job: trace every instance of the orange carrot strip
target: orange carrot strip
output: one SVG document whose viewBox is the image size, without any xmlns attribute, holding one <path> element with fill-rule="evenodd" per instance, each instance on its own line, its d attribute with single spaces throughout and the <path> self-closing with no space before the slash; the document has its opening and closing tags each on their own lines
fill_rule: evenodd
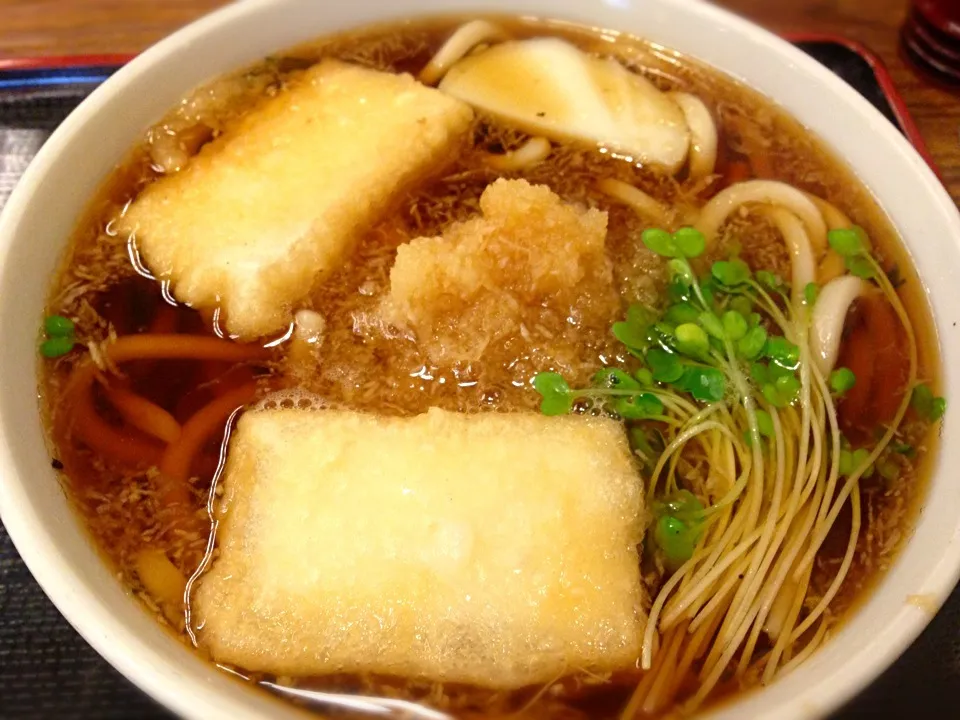
<svg viewBox="0 0 960 720">
<path fill-rule="evenodd" d="M 103 420 L 96 411 L 93 402 L 93 372 L 83 372 L 90 379 L 74 388 L 68 400 L 73 405 L 73 411 L 71 415 L 72 425 L 70 429 L 83 443 L 96 452 L 126 465 L 156 465 L 161 456 L 161 447 L 156 443 L 116 428 Z"/>
<path fill-rule="evenodd" d="M 250 402 L 256 397 L 257 383 L 247 383 L 213 400 L 191 417 L 183 426 L 180 439 L 169 446 L 161 459 L 159 466 L 161 474 L 167 481 L 172 494 L 186 487 L 194 457 L 211 435 L 234 411 Z"/>
<path fill-rule="evenodd" d="M 149 334 L 171 334 L 177 332 L 178 320 L 178 313 L 176 308 L 164 301 L 161 301 L 148 330 Z"/>
<path fill-rule="evenodd" d="M 755 176 L 764 179 L 772 179 L 775 175 L 772 164 L 767 153 L 763 151 L 758 151 L 751 154 L 749 162 Z"/>
<path fill-rule="evenodd" d="M 748 162 L 740 160 L 733 160 L 728 166 L 725 176 L 726 185 L 732 185 L 750 179 L 751 175 L 751 170 Z"/>
<path fill-rule="evenodd" d="M 181 435 L 181 426 L 170 413 L 140 395 L 120 387 L 105 386 L 104 390 L 108 400 L 127 423 L 167 443 L 175 442 Z"/>
<path fill-rule="evenodd" d="M 253 345 L 245 345 L 212 337 L 170 334 L 140 334 L 121 337 L 103 348 L 107 356 L 114 364 L 141 359 L 182 359 L 242 361 L 265 360 L 270 357 L 269 349 Z"/>
<path fill-rule="evenodd" d="M 100 418 L 93 405 L 92 386 L 98 372 L 97 366 L 88 358 L 75 369 L 64 388 L 63 402 L 67 411 L 61 415 L 82 442 L 92 449 L 125 464 L 132 465 L 155 465 L 160 461 L 161 451 L 159 446 L 135 435 L 118 430 Z M 185 358 L 226 360 L 235 362 L 267 359 L 270 350 L 257 346 L 247 346 L 215 338 L 177 335 L 143 334 L 122 337 L 105 347 L 105 352 L 110 361 L 117 364 L 138 359 L 164 359 Z"/>
<path fill-rule="evenodd" d="M 870 419 L 872 424 L 878 423 L 883 424 L 892 421 L 898 410 L 905 391 L 909 372 L 906 344 L 903 340 L 898 317 L 885 297 L 878 295 L 872 295 L 861 300 L 864 324 L 874 344 L 874 364 L 875 370 L 872 387 L 873 406 Z"/>
<path fill-rule="evenodd" d="M 871 400 L 875 367 L 875 351 L 874 344 L 869 332 L 865 326 L 859 325 L 850 334 L 843 344 L 838 365 L 848 367 L 855 375 L 855 384 L 846 394 L 839 403 L 839 412 L 841 424 L 847 431 L 862 429 L 871 424 L 867 416 Z"/>
</svg>

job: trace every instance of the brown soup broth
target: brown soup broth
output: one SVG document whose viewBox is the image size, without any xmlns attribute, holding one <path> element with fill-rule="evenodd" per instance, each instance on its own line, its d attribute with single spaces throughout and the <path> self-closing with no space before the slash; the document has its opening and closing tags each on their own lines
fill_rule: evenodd
<svg viewBox="0 0 960 720">
<path fill-rule="evenodd" d="M 347 262 L 310 299 L 326 320 L 327 332 L 314 373 L 293 379 L 287 371 L 285 344 L 279 343 L 268 362 L 253 364 L 206 361 L 137 361 L 123 367 L 128 389 L 160 405 L 182 423 L 214 399 L 244 383 L 257 382 L 260 396 L 295 384 L 339 407 L 406 416 L 437 406 L 462 412 L 536 410 L 539 400 L 529 381 L 538 371 L 559 370 L 574 385 L 585 385 L 599 366 L 631 362 L 611 336 L 608 322 L 581 325 L 573 337 L 565 328 L 565 318 L 545 319 L 544 341 L 512 337 L 489 347 L 481 362 L 434 366 L 413 340 L 383 332 L 375 311 L 386 290 L 397 246 L 416 237 L 439 235 L 447 225 L 477 213 L 480 194 L 499 174 L 482 162 L 483 153 L 515 149 L 525 135 L 489 118 L 477 118 L 471 147 L 441 176 L 413 189 L 378 225 L 366 233 Z M 765 98 L 692 59 L 635 38 L 548 22 L 496 18 L 515 38 L 554 33 L 590 52 L 613 57 L 665 89 L 691 91 L 706 103 L 717 121 L 721 144 L 716 177 L 708 182 L 670 176 L 580 146 L 562 145 L 533 170 L 508 175 L 547 185 L 565 199 L 609 212 L 608 247 L 624 309 L 632 302 L 656 302 L 667 281 L 663 262 L 637 241 L 645 225 L 630 209 L 612 201 L 596 188 L 599 178 L 616 178 L 632 183 L 680 213 L 686 205 L 701 205 L 735 176 L 779 179 L 829 200 L 867 230 L 884 268 L 896 267 L 902 283 L 899 289 L 919 338 L 919 377 L 935 383 L 937 372 L 936 340 L 922 289 L 899 239 L 866 189 L 819 141 Z M 160 331 L 206 335 L 217 333 L 216 318 L 173 303 L 166 288 L 138 273 L 126 240 L 113 230 L 114 220 L 136 193 L 161 175 L 154 166 L 164 137 L 178 139 L 188 155 L 229 127 L 263 96 L 275 94 L 287 80 L 323 57 L 334 57 L 382 70 L 417 73 L 463 18 L 451 18 L 372 28 L 302 46 L 198 90 L 154 128 L 108 180 L 80 224 L 54 283 L 48 310 L 74 319 L 79 341 L 97 347 L 114 336 Z M 188 643 L 182 618 L 161 611 L 163 599 L 152 597 L 139 581 L 134 560 L 146 546 L 164 551 L 187 577 L 199 566 L 207 539 L 199 534 L 170 532 L 157 501 L 157 471 L 145 463 L 130 465 L 93 450 L 79 438 L 61 399 L 82 352 L 43 365 L 40 387 L 43 410 L 51 428 L 53 458 L 65 488 L 98 547 L 132 592 Z M 398 695 L 460 713 L 504 714 L 519 710 L 559 717 L 617 717 L 639 677 L 629 672 L 610 678 L 570 677 L 550 687 L 503 693 L 394 678 L 345 677 L 265 679 L 317 689 Z M 875 477 L 863 481 L 863 526 L 854 565 L 828 612 L 838 622 L 889 564 L 909 531 L 913 512 L 923 494 L 925 459 L 931 456 L 934 439 L 923 424 L 907 422 L 902 437 L 919 450 L 894 484 Z M 735 241 L 750 264 L 789 275 L 788 255 L 773 227 L 743 215 L 728 223 L 716 252 L 727 253 Z M 190 472 L 196 511 L 203 515 L 221 451 L 222 425 L 196 458 Z M 812 592 L 823 592 L 844 553 L 850 520 L 842 517 L 817 559 Z M 93 405 L 104 422 L 117 428 L 118 418 L 95 385 Z M 716 692 L 719 699 L 737 688 L 729 683 Z"/>
</svg>

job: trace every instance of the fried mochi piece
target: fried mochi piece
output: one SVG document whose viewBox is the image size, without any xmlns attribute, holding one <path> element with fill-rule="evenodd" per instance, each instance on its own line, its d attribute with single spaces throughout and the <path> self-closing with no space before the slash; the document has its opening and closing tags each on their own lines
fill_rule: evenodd
<svg viewBox="0 0 960 720">
<path fill-rule="evenodd" d="M 465 104 L 417 82 L 411 76 L 383 73 L 327 59 L 308 70 L 275 97 L 266 99 L 194 157 L 182 172 L 164 177 L 147 187 L 124 214 L 119 230 L 132 235 L 147 266 L 160 279 L 170 281 L 175 298 L 198 308 L 222 308 L 227 331 L 246 340 L 286 329 L 299 302 L 340 262 L 363 230 L 373 224 L 401 191 L 452 160 L 472 123 L 473 111 Z"/>
<path fill-rule="evenodd" d="M 457 414 L 434 408 L 418 417 L 383 417 L 346 411 L 284 409 L 247 412 L 241 419 L 230 445 L 220 512 L 219 555 L 193 595 L 192 608 L 201 644 L 215 660 L 253 671 L 295 676 L 370 673 L 508 688 L 546 682 L 578 669 L 600 673 L 635 664 L 645 621 L 637 546 L 641 539 L 642 487 L 621 426 L 610 419 L 530 414 Z"/>
<path fill-rule="evenodd" d="M 605 326 L 614 319 L 620 305 L 613 287 L 612 266 L 605 251 L 607 213 L 566 203 L 546 186 L 534 186 L 524 180 L 499 179 L 486 188 L 480 200 L 481 215 L 450 226 L 441 237 L 420 237 L 400 247 L 390 277 L 390 289 L 381 311 L 387 322 L 413 331 L 434 362 L 477 361 L 492 342 L 520 333 L 529 338 L 539 329 L 546 328 L 545 336 L 553 339 L 585 323 Z"/>
</svg>

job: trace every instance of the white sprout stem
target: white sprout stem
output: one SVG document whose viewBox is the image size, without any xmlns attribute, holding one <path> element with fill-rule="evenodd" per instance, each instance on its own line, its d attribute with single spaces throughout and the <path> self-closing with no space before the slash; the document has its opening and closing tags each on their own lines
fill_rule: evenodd
<svg viewBox="0 0 960 720">
<path fill-rule="evenodd" d="M 671 460 L 672 456 L 680 449 L 691 439 L 704 432 L 711 429 L 718 429 L 723 427 L 719 422 L 713 421 L 701 422 L 681 432 L 667 447 L 662 454 L 650 477 L 648 495 L 653 498 L 658 482 L 658 479 L 662 473 L 664 465 Z"/>
<path fill-rule="evenodd" d="M 773 496 L 757 549 L 754 550 L 752 562 L 744 575 L 744 581 L 733 600 L 731 607 L 733 614 L 728 616 L 720 630 L 720 638 L 729 637 L 745 610 L 741 606 L 749 591 L 754 586 L 754 579 L 758 572 L 765 552 L 774 531 L 783 485 L 783 453 L 782 435 L 779 431 L 779 419 L 771 408 L 771 416 L 778 431 L 775 434 L 777 447 Z M 762 442 L 754 405 L 753 395 L 738 367 L 731 367 L 732 375 L 747 414 L 754 464 L 754 478 L 758 489 L 764 486 L 764 467 L 762 453 Z M 749 524 L 753 525 L 758 521 L 762 500 L 762 493 L 755 493 L 755 501 L 750 509 Z M 732 365 L 736 363 L 735 354 L 729 340 L 726 340 L 727 349 Z"/>
<path fill-rule="evenodd" d="M 740 580 L 740 576 L 746 568 L 750 558 L 743 558 L 736 566 L 732 567 L 725 581 L 713 593 L 709 601 L 704 606 L 703 601 L 710 595 L 702 591 L 697 598 L 698 603 L 691 606 L 688 615 L 693 615 L 689 627 L 692 632 L 698 629 L 704 622 L 708 621 L 723 602 L 727 600 L 728 595 Z"/>
<path fill-rule="evenodd" d="M 772 495 L 760 539 L 752 554 L 751 563 L 738 590 L 718 636 L 718 641 L 707 661 L 706 666 L 710 666 L 712 658 L 721 657 L 720 661 L 725 667 L 728 661 L 723 661 L 723 657 L 732 656 L 746 632 L 747 619 L 759 583 L 763 581 L 768 557 L 775 549 L 773 542 L 776 531 L 785 476 L 783 435 L 778 414 L 772 407 L 769 412 L 774 425 L 775 449 L 774 482 Z"/>
<path fill-rule="evenodd" d="M 839 590 L 841 585 L 847 574 L 855 556 L 856 546 L 861 524 L 861 509 L 859 485 L 854 485 L 851 495 L 851 507 L 852 513 L 851 530 L 847 548 L 842 563 L 835 577 L 827 591 L 816 607 L 792 633 L 789 639 L 793 642 L 799 639 L 825 611 Z"/>
<path fill-rule="evenodd" d="M 804 649 L 782 668 L 781 673 L 787 674 L 807 660 L 810 656 L 822 643 L 825 637 L 827 626 L 823 621 L 814 636 Z"/>
<path fill-rule="evenodd" d="M 773 650 L 769 653 L 761 680 L 762 684 L 769 684 L 775 676 L 780 665 L 790 661 L 794 646 L 789 640 L 792 630 L 796 625 L 803 608 L 809 586 L 810 573 L 808 571 L 800 582 L 793 584 L 794 590 L 786 620 L 780 634 L 777 639 Z"/>
<path fill-rule="evenodd" d="M 749 609 L 744 611 L 747 617 L 756 616 L 755 629 L 742 655 L 738 672 L 742 674 L 750 661 L 756 640 L 766 618 L 773 595 L 779 588 L 779 583 L 768 595 L 771 599 L 765 603 L 762 585 L 769 580 L 769 570 L 788 533 L 791 526 L 805 499 L 804 490 L 813 486 L 804 481 L 809 470 L 808 465 L 809 444 L 811 431 L 811 389 L 809 363 L 809 352 L 806 342 L 806 308 L 800 304 L 798 308 L 800 344 L 801 407 L 800 444 L 796 460 L 796 468 L 792 491 L 783 517 L 778 519 L 779 526 L 766 552 L 755 582 L 745 591 L 744 597 L 750 602 Z M 778 440 L 782 434 L 776 412 L 771 411 Z M 792 463 L 792 456 L 787 462 L 781 456 L 778 442 L 778 469 Z"/>
</svg>

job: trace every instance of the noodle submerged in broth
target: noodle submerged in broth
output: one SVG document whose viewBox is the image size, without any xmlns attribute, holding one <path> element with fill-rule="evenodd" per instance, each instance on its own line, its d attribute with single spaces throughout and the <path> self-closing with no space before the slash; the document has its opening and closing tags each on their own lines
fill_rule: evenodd
<svg viewBox="0 0 960 720">
<path fill-rule="evenodd" d="M 945 401 L 936 396 L 937 355 L 928 309 L 900 242 L 864 188 L 817 141 L 766 99 L 688 58 L 637 39 L 542 22 L 489 18 L 462 23 L 434 21 L 371 29 L 303 46 L 196 91 L 151 130 L 98 196 L 78 230 L 52 293 L 43 344 L 42 398 L 63 483 L 98 547 L 134 593 L 186 643 L 207 652 L 186 598 L 218 559 L 217 523 L 231 430 L 243 408 L 356 411 L 406 419 L 437 408 L 458 413 L 508 412 L 612 418 L 623 425 L 646 502 L 638 559 L 646 619 L 635 663 L 602 672 L 571 666 L 549 682 L 507 689 L 367 672 L 298 676 L 227 668 L 298 703 L 326 710 L 442 716 L 653 717 L 692 711 L 790 671 L 822 645 L 892 559 L 909 530 Z M 211 156 L 220 139 L 242 135 L 259 107 L 300 87 L 322 63 L 334 60 L 387 73 L 408 73 L 473 107 L 475 115 L 447 165 L 412 179 L 292 311 L 287 331 L 239 343 L 225 308 L 177 303 L 183 282 L 155 279 L 140 239 L 120 230 L 132 201 Z M 508 85 L 536 76 L 550 86 L 552 62 L 621 92 L 622 105 L 609 107 L 588 80 L 579 80 L 580 117 L 522 104 L 496 81 L 498 61 L 517 69 Z"/>
</svg>

